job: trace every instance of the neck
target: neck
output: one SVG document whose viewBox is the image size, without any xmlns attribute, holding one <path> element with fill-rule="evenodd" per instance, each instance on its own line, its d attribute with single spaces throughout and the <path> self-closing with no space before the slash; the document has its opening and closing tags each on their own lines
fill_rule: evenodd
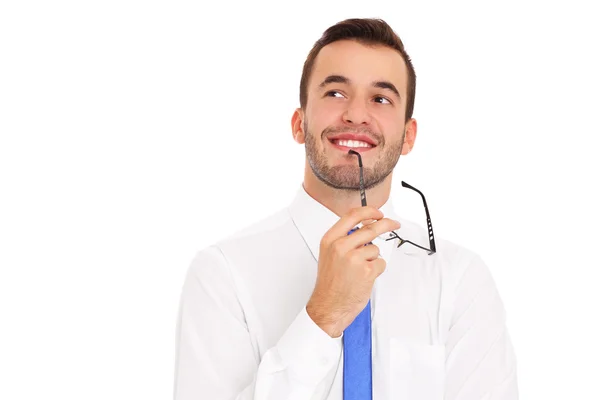
<svg viewBox="0 0 600 400">
<path fill-rule="evenodd" d="M 352 208 L 356 208 L 361 206 L 360 190 L 342 190 L 333 188 L 325 184 L 315 176 L 308 162 L 306 162 L 303 186 L 305 191 L 313 198 L 340 217 L 347 214 Z M 370 189 L 365 190 L 368 205 L 379 208 L 388 201 L 390 195 L 392 178 L 393 172 L 380 184 Z"/>
</svg>

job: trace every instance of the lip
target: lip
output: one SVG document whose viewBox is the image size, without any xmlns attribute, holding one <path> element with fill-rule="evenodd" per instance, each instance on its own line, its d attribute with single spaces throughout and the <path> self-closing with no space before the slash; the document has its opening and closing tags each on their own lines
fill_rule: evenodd
<svg viewBox="0 0 600 400">
<path fill-rule="evenodd" d="M 376 145 L 375 147 L 353 147 L 341 146 L 334 143 L 329 140 L 328 139 L 329 144 L 335 148 L 339 150 L 343 151 L 347 154 L 349 150 L 353 150 L 359 153 L 363 153 L 375 149 Z"/>
<path fill-rule="evenodd" d="M 366 135 L 361 134 L 345 133 L 340 133 L 327 138 L 327 139 L 330 144 L 335 148 L 346 153 L 351 149 L 359 153 L 364 153 L 369 151 L 377 147 L 377 143 L 375 143 L 373 139 Z M 333 140 L 353 140 L 360 141 L 368 143 L 372 145 L 372 147 L 353 147 L 341 146 L 334 143 L 333 144 Z"/>
<path fill-rule="evenodd" d="M 372 138 L 367 135 L 350 133 L 339 133 L 328 138 L 329 141 L 336 140 L 353 140 L 365 142 L 370 144 L 374 146 L 377 146 L 377 144 Z"/>
</svg>

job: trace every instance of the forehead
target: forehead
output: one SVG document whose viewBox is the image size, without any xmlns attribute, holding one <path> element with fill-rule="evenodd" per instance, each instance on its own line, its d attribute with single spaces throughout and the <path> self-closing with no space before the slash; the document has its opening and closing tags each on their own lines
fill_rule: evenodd
<svg viewBox="0 0 600 400">
<path fill-rule="evenodd" d="M 315 89 L 328 75 L 341 75 L 347 77 L 356 85 L 370 85 L 375 81 L 389 81 L 397 87 L 401 94 L 406 92 L 408 76 L 407 67 L 400 53 L 394 49 L 380 45 L 365 45 L 352 40 L 342 40 L 330 44 L 322 48 L 317 57 L 314 64 L 309 86 Z"/>
</svg>

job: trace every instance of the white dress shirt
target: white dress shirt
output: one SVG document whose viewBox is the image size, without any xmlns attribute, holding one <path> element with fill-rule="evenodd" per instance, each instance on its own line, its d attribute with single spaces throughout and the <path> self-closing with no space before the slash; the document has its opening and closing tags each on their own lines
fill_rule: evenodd
<svg viewBox="0 0 600 400">
<path fill-rule="evenodd" d="M 343 367 L 342 338 L 332 338 L 317 326 L 307 314 L 305 307 L 312 293 L 316 279 L 320 241 L 339 217 L 308 195 L 301 185 L 290 206 L 198 252 L 190 266 L 183 286 L 178 319 L 174 393 L 175 400 L 325 400 L 342 400 Z M 506 326 L 503 304 L 488 268 L 477 254 L 443 239 L 436 238 L 437 253 L 432 255 L 407 243 L 397 248 L 397 240 L 385 241 L 377 238 L 374 242 L 387 263 L 386 271 L 376 279 L 372 294 L 372 359 L 374 400 L 510 400 L 518 399 L 515 355 Z M 427 230 L 396 215 L 390 200 L 380 208 L 384 216 L 401 221 L 398 236 L 428 246 Z"/>
</svg>

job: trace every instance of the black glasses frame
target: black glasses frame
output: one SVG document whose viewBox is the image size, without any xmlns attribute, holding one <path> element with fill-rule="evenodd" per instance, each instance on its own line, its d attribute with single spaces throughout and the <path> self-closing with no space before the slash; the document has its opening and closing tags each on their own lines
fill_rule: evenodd
<svg viewBox="0 0 600 400">
<path fill-rule="evenodd" d="M 424 205 L 427 221 L 429 243 L 430 247 L 428 248 L 420 245 L 408 240 L 401 238 L 394 230 L 389 233 L 389 238 L 385 239 L 386 241 L 398 239 L 399 241 L 398 247 L 406 243 L 410 244 L 426 251 L 431 255 L 436 253 L 436 248 L 434 234 L 430 214 L 425 197 L 422 192 L 402 180 L 402 186 L 415 191 L 420 194 Z M 367 206 L 364 184 L 362 159 L 360 153 L 350 149 L 347 154 L 353 154 L 358 157 L 360 178 L 360 193 L 362 206 Z"/>
</svg>

